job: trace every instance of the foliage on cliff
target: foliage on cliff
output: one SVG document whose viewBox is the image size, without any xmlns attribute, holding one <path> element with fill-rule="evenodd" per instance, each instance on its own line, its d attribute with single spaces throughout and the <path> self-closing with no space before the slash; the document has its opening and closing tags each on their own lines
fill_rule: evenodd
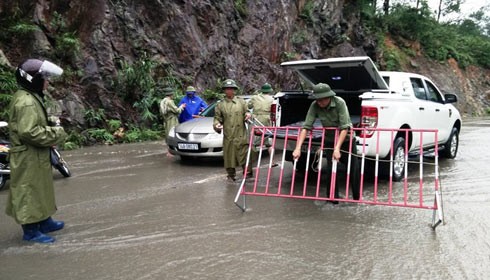
<svg viewBox="0 0 490 280">
<path fill-rule="evenodd" d="M 376 62 L 381 70 L 394 70 L 418 72 L 434 79 L 446 91 L 456 93 L 460 96 L 459 107 L 464 114 L 482 115 L 489 106 L 490 41 L 485 23 L 490 21 L 482 15 L 473 15 L 461 22 L 440 23 L 421 0 L 419 8 L 397 3 L 384 11 L 376 8 L 375 1 L 362 0 L 326 1 L 301 0 L 273 1 L 210 0 L 196 1 L 187 0 L 171 1 L 44 0 L 38 1 L 19 0 L 0 2 L 0 118 L 5 118 L 5 110 L 9 95 L 15 88 L 12 73 L 14 66 L 29 56 L 46 58 L 62 66 L 66 73 L 49 93 L 58 104 L 56 113 L 67 119 L 73 131 L 87 138 L 110 138 L 96 129 L 104 129 L 112 134 L 115 120 L 127 130 L 137 127 L 158 129 L 161 122 L 156 103 L 163 97 L 159 89 L 167 85 L 172 85 L 180 96 L 185 86 L 192 85 L 207 99 L 220 98 L 220 81 L 231 77 L 239 83 L 241 93 L 252 93 L 265 82 L 271 83 L 275 90 L 294 88 L 300 82 L 293 74 L 280 68 L 280 62 L 297 59 L 312 59 L 336 56 L 368 55 Z"/>
</svg>

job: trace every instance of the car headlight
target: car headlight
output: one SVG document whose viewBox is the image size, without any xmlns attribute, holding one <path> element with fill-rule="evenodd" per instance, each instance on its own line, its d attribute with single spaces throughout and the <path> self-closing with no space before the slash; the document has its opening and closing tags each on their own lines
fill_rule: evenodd
<svg viewBox="0 0 490 280">
<path fill-rule="evenodd" d="M 175 127 L 172 127 L 169 132 L 168 134 L 168 138 L 169 137 L 175 138 L 176 134 L 175 136 Z"/>
</svg>

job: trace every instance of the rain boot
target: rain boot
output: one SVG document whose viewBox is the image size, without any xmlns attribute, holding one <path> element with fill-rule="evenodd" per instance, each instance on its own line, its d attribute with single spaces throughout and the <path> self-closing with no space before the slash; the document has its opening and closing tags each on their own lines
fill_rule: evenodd
<svg viewBox="0 0 490 280">
<path fill-rule="evenodd" d="M 53 220 L 50 216 L 49 218 L 40 222 L 39 223 L 40 227 L 39 228 L 41 233 L 46 233 L 56 231 L 61 229 L 64 227 L 64 223 L 63 221 L 59 221 Z"/>
<path fill-rule="evenodd" d="M 247 171 L 246 174 L 247 177 L 252 177 L 253 175 L 252 166 L 249 166 Z M 243 173 L 245 178 L 245 172 L 246 166 L 244 165 L 242 165 Z"/>
<path fill-rule="evenodd" d="M 236 181 L 236 172 L 235 168 L 226 168 L 227 174 L 227 176 L 228 180 L 235 181 Z"/>
<path fill-rule="evenodd" d="M 23 231 L 23 240 L 32 242 L 43 243 L 51 243 L 55 241 L 55 238 L 52 237 L 48 235 L 43 234 L 39 229 L 39 223 L 33 223 L 31 224 L 26 224 L 22 225 Z"/>
</svg>

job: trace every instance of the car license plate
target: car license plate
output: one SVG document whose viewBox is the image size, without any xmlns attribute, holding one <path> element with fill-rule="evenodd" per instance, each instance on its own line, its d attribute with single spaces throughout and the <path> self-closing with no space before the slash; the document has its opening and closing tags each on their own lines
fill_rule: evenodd
<svg viewBox="0 0 490 280">
<path fill-rule="evenodd" d="M 178 149 L 181 150 L 199 150 L 198 144 L 194 143 L 178 143 Z"/>
</svg>

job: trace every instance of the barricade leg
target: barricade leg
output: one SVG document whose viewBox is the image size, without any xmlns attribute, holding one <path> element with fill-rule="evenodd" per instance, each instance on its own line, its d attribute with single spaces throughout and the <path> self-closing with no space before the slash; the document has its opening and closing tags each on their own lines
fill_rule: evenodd
<svg viewBox="0 0 490 280">
<path fill-rule="evenodd" d="M 433 230 L 435 230 L 437 226 L 444 222 L 443 213 L 442 202 L 442 198 L 440 192 L 441 191 L 436 191 L 435 196 L 435 201 L 436 209 L 433 210 L 432 226 L 431 224 L 431 226 Z M 436 218 L 437 215 L 437 220 Z"/>
</svg>

